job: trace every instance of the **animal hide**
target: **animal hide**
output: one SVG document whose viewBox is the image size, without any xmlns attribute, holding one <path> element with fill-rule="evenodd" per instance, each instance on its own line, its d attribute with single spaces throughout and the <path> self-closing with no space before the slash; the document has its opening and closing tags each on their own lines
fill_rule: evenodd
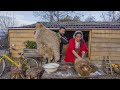
<svg viewBox="0 0 120 90">
<path fill-rule="evenodd" d="M 60 58 L 60 51 L 59 53 L 60 45 L 60 39 L 57 37 L 55 32 L 46 28 L 43 24 L 39 23 L 36 24 L 36 29 L 35 38 L 37 45 L 37 49 L 40 55 L 41 56 L 45 59 L 48 59 L 49 61 L 53 59 L 53 57 L 55 61 L 58 61 Z"/>
<path fill-rule="evenodd" d="M 81 62 L 82 61 L 78 61 L 74 63 L 74 65 L 76 72 L 80 74 L 82 76 L 89 76 L 91 72 L 92 73 L 95 72 L 97 70 L 96 66 L 95 66 L 91 63 L 87 61 Z"/>
<path fill-rule="evenodd" d="M 26 70 L 26 78 L 29 79 L 40 79 L 44 72 L 44 69 L 42 68 L 37 68 L 33 67 Z"/>
</svg>

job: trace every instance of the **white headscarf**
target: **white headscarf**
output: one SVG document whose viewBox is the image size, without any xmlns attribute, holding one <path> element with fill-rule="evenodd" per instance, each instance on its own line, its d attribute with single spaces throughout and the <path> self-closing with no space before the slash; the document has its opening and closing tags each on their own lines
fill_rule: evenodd
<svg viewBox="0 0 120 90">
<path fill-rule="evenodd" d="M 78 32 L 80 32 L 82 35 L 81 39 L 83 39 L 83 35 L 82 31 L 76 31 L 73 36 L 73 38 L 75 38 L 75 34 Z"/>
</svg>

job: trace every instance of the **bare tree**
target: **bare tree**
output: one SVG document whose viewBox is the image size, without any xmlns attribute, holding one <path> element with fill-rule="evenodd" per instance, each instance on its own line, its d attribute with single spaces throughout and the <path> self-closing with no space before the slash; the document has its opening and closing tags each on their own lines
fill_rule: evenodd
<svg viewBox="0 0 120 90">
<path fill-rule="evenodd" d="M 59 23 L 60 19 L 61 19 L 66 16 L 69 15 L 70 17 L 72 12 L 73 13 L 76 11 L 33 11 L 33 15 L 36 17 L 42 18 L 50 22 L 58 21 Z"/>
<path fill-rule="evenodd" d="M 88 22 L 94 22 L 95 21 L 95 17 L 93 16 L 88 16 L 85 21 Z"/>
<path fill-rule="evenodd" d="M 68 15 L 64 17 L 59 20 L 61 22 L 66 22 L 73 21 L 73 18 L 70 16 Z"/>
<path fill-rule="evenodd" d="M 33 14 L 34 16 L 39 18 L 40 20 L 41 18 L 46 20 L 50 22 L 53 22 L 54 20 L 53 15 L 54 17 L 54 11 L 33 11 Z"/>
<path fill-rule="evenodd" d="M 101 14 L 101 18 L 104 19 L 101 21 L 108 22 L 115 22 L 119 20 L 120 16 L 120 12 L 118 11 L 106 11 Z"/>
<path fill-rule="evenodd" d="M 75 15 L 73 19 L 73 21 L 80 22 L 80 17 L 76 15 Z"/>
<path fill-rule="evenodd" d="M 80 20 L 81 21 L 82 21 L 85 15 L 86 15 L 84 11 L 75 11 L 74 14 L 75 15 L 74 18 L 76 18 Z"/>
<path fill-rule="evenodd" d="M 14 14 L 12 14 L 9 12 L 5 11 L 1 11 L 0 14 L 0 29 L 4 35 L 5 36 L 1 38 L 0 43 L 1 45 L 2 43 L 5 47 L 6 49 L 8 46 L 8 27 L 12 27 L 16 25 Z"/>
<path fill-rule="evenodd" d="M 14 14 L 12 14 L 6 11 L 3 12 L 2 10 L 0 13 L 0 28 L 4 34 L 7 34 L 8 32 L 8 27 L 12 27 L 16 25 L 17 23 L 15 20 Z"/>
</svg>

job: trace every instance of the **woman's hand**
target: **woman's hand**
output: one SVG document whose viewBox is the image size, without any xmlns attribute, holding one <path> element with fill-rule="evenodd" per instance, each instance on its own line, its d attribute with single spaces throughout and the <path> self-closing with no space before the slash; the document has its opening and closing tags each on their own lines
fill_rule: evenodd
<svg viewBox="0 0 120 90">
<path fill-rule="evenodd" d="M 79 62 L 83 62 L 85 61 L 81 58 L 77 58 L 76 60 L 75 58 L 75 63 L 81 61 Z"/>
<path fill-rule="evenodd" d="M 80 58 L 77 60 L 84 62 L 84 59 Z"/>
</svg>

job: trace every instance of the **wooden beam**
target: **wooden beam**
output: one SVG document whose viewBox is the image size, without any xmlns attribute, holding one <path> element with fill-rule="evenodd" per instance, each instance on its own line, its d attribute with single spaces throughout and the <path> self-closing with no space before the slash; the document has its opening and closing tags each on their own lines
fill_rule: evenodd
<svg viewBox="0 0 120 90">
<path fill-rule="evenodd" d="M 96 56 L 92 55 L 91 58 L 91 60 L 104 60 L 103 57 L 104 56 Z M 120 62 L 120 56 L 116 57 L 117 56 L 110 56 L 110 58 L 109 56 L 110 60 L 119 60 Z"/>
<path fill-rule="evenodd" d="M 92 41 L 92 42 L 96 42 L 100 43 L 98 42 L 103 43 L 120 43 L 120 39 L 118 38 L 100 38 L 102 37 L 94 38 L 93 36 Z"/>
<path fill-rule="evenodd" d="M 103 47 L 105 48 L 99 47 L 91 47 L 91 52 L 97 51 L 98 52 L 120 52 L 120 48 L 111 48 Z"/>
<path fill-rule="evenodd" d="M 20 50 L 12 50 L 9 52 L 13 53 L 16 53 L 23 52 L 23 49 L 18 49 Z"/>
<path fill-rule="evenodd" d="M 120 56 L 120 52 L 91 52 L 91 55 L 98 56 Z"/>
<path fill-rule="evenodd" d="M 9 41 L 12 42 L 24 42 L 28 40 L 31 41 L 35 41 L 35 39 L 33 38 L 10 38 Z"/>
<path fill-rule="evenodd" d="M 8 28 L 9 31 L 14 30 L 22 30 L 20 29 L 25 30 L 27 30 L 25 29 L 30 30 L 35 30 L 35 28 Z"/>
<path fill-rule="evenodd" d="M 25 33 L 9 33 L 9 37 L 12 38 L 10 37 L 15 38 L 19 38 L 23 37 L 26 38 L 30 38 L 34 37 L 34 34 L 31 34 L 27 33 L 29 34 Z"/>
<path fill-rule="evenodd" d="M 118 34 L 119 33 L 120 35 L 120 30 L 115 30 L 109 29 L 111 30 L 106 30 L 102 29 L 104 30 L 92 30 L 92 33 L 101 34 L 105 34 L 106 33 L 111 34 L 109 33 L 114 34 Z"/>
<path fill-rule="evenodd" d="M 18 43 L 20 42 L 10 42 L 9 46 L 10 44 L 10 47 L 13 43 L 15 46 L 24 46 L 26 45 L 22 42 Z"/>
<path fill-rule="evenodd" d="M 92 37 L 105 38 L 119 38 L 120 40 L 120 33 L 116 34 L 96 34 L 92 33 Z"/>
<path fill-rule="evenodd" d="M 29 30 L 9 30 L 9 33 L 35 33 L 33 32 L 37 30 L 31 30 L 27 29 Z"/>
<path fill-rule="evenodd" d="M 66 29 L 66 31 L 90 31 L 92 29 Z"/>
<path fill-rule="evenodd" d="M 72 29 L 79 30 L 77 29 L 86 30 L 120 30 L 120 28 L 115 27 L 117 28 L 101 28 L 97 27 L 99 28 L 89 27 L 80 27 L 78 28 L 66 28 L 66 31 L 68 29 Z M 13 29 L 17 30 L 16 29 L 20 30 L 23 29 L 23 30 L 28 29 L 36 29 L 34 28 L 9 28 L 9 30 L 15 30 Z M 59 28 L 60 27 L 56 28 L 46 28 L 49 29 L 54 30 L 58 30 Z"/>
<path fill-rule="evenodd" d="M 94 47 L 112 47 L 110 48 L 116 47 L 120 48 L 120 43 L 91 43 L 91 46 Z"/>
<path fill-rule="evenodd" d="M 93 32 L 89 31 L 88 44 L 88 57 L 91 61 L 90 56 L 91 58 L 91 41 L 92 35 L 91 37 L 92 34 L 91 33 Z"/>
</svg>

